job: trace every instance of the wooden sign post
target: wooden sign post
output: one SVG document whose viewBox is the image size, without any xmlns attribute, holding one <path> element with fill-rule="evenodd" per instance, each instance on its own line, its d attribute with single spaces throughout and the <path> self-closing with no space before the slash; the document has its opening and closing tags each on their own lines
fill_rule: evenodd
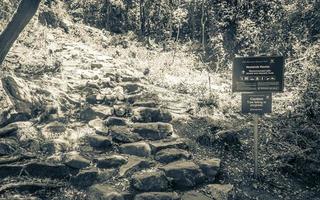
<svg viewBox="0 0 320 200">
<path fill-rule="evenodd" d="M 258 130 L 259 116 L 272 112 L 272 92 L 282 92 L 284 88 L 284 58 L 279 56 L 263 57 L 239 57 L 235 58 L 233 63 L 232 86 L 232 92 L 242 92 L 242 113 L 247 114 L 254 114 L 254 143 L 253 147 L 254 155 L 254 177 L 257 178 L 258 176 L 258 149 L 259 139 Z"/>
</svg>

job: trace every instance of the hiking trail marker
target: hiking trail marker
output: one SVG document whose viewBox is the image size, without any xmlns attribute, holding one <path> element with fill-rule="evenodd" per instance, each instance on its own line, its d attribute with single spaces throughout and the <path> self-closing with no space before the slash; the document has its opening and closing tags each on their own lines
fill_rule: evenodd
<svg viewBox="0 0 320 200">
<path fill-rule="evenodd" d="M 270 57 L 264 56 L 260 56 L 258 57 L 236 57 L 233 62 L 232 91 L 235 92 L 282 92 L 284 88 L 284 83 L 283 79 L 284 71 L 284 57 L 274 56 Z"/>
<path fill-rule="evenodd" d="M 254 114 L 254 176 L 256 179 L 258 176 L 258 129 L 259 115 L 263 116 L 266 113 L 272 113 L 272 92 L 283 92 L 284 86 L 284 57 L 278 56 L 259 56 L 257 57 L 236 57 L 233 62 L 232 79 L 232 92 L 243 92 L 241 97 L 242 101 L 242 108 L 241 110 L 243 114 Z"/>
</svg>

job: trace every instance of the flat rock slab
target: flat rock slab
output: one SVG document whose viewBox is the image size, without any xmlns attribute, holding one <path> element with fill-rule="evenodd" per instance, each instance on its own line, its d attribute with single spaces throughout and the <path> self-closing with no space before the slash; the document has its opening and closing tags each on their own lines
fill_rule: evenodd
<svg viewBox="0 0 320 200">
<path fill-rule="evenodd" d="M 217 158 L 212 158 L 214 159 L 210 159 L 202 160 L 198 161 L 198 164 L 202 171 L 206 176 L 207 177 L 211 179 L 214 179 L 218 172 L 219 172 L 220 168 L 220 166 L 221 160 Z"/>
<path fill-rule="evenodd" d="M 98 118 L 105 119 L 109 116 L 113 115 L 114 111 L 112 107 L 101 105 L 98 105 L 94 106 L 88 107 L 81 111 L 80 114 L 80 119 L 85 121 L 89 121 Z"/>
<path fill-rule="evenodd" d="M 133 103 L 133 106 L 136 107 L 144 107 L 153 108 L 157 107 L 158 104 L 154 101 L 140 101 L 142 102 L 137 102 Z"/>
<path fill-rule="evenodd" d="M 120 155 L 113 155 L 109 156 L 103 157 L 98 158 L 95 162 L 97 163 L 97 167 L 100 168 L 116 168 L 121 166 L 122 165 L 126 164 L 129 161 L 126 158 Z"/>
<path fill-rule="evenodd" d="M 144 169 L 151 168 L 149 167 L 154 166 L 154 164 L 153 162 L 146 159 L 141 158 L 137 157 L 131 156 L 128 160 L 127 164 L 121 166 L 119 170 L 119 174 L 121 177 L 128 176 L 132 175 L 134 172 L 140 171 Z"/>
<path fill-rule="evenodd" d="M 145 122 L 143 123 L 152 122 L 170 122 L 172 119 L 172 117 L 170 113 L 166 111 L 164 111 L 158 108 L 143 107 L 140 107 L 133 109 L 133 114 L 132 121 L 137 122 Z"/>
<path fill-rule="evenodd" d="M 85 168 L 89 166 L 90 165 L 90 161 L 77 153 L 78 152 L 68 152 L 65 156 L 64 163 L 68 166 L 72 168 L 79 169 Z"/>
<path fill-rule="evenodd" d="M 128 122 L 127 121 L 125 118 L 115 117 L 111 116 L 107 118 L 104 122 L 106 126 L 123 126 L 127 125 Z"/>
<path fill-rule="evenodd" d="M 173 134 L 173 129 L 172 125 L 168 123 L 156 122 L 154 123 L 136 123 L 132 125 L 133 131 L 134 132 L 138 133 L 139 135 L 145 139 L 153 140 L 157 140 L 164 139 Z"/>
<path fill-rule="evenodd" d="M 151 192 L 147 193 L 142 193 L 135 196 L 134 200 L 180 200 L 180 198 L 178 194 L 174 192 L 170 193 L 166 192 Z"/>
<path fill-rule="evenodd" d="M 109 185 L 103 184 L 95 184 L 89 188 L 87 192 L 88 198 L 88 199 L 93 200 L 125 200 L 123 195 L 118 191 L 114 188 Z"/>
<path fill-rule="evenodd" d="M 90 121 L 89 122 L 89 126 L 94 129 L 96 134 L 103 135 L 105 136 L 108 135 L 108 127 L 106 127 L 104 121 L 98 118 Z"/>
<path fill-rule="evenodd" d="M 21 172 L 23 168 L 23 166 L 21 165 L 0 165 L 0 178 L 2 179 L 8 177 L 18 176 Z"/>
<path fill-rule="evenodd" d="M 186 139 L 179 138 L 177 139 L 169 139 L 158 141 L 154 141 L 150 142 L 150 145 L 152 149 L 152 152 L 155 153 L 161 150 L 171 148 L 175 148 L 187 150 L 189 149 L 188 142 Z"/>
<path fill-rule="evenodd" d="M 110 133 L 113 141 L 119 143 L 130 143 L 137 142 L 143 139 L 138 135 L 138 134 L 131 131 L 131 129 L 125 126 L 114 126 L 110 128 Z"/>
<path fill-rule="evenodd" d="M 151 149 L 149 144 L 145 142 L 141 141 L 143 142 L 137 142 L 133 143 L 123 144 L 120 146 L 120 152 L 124 154 L 134 155 L 136 156 L 143 157 L 147 157 L 151 156 Z"/>
<path fill-rule="evenodd" d="M 235 191 L 233 185 L 229 184 L 211 184 L 206 186 L 206 191 L 216 200 L 231 200 L 235 198 Z"/>
<path fill-rule="evenodd" d="M 190 161 L 176 161 L 178 162 L 173 162 L 160 168 L 164 171 L 166 175 L 171 182 L 173 187 L 179 189 L 183 189 L 190 188 L 196 186 L 196 185 L 204 182 L 205 178 L 205 177 L 198 165 Z"/>
<path fill-rule="evenodd" d="M 28 175 L 35 177 L 44 178 L 63 179 L 69 177 L 70 171 L 69 167 L 65 166 L 67 165 L 58 164 L 54 165 L 56 164 L 38 163 L 29 163 L 24 166 L 24 169 Z"/>
<path fill-rule="evenodd" d="M 76 186 L 77 187 L 87 187 L 93 185 L 96 180 L 97 180 L 98 174 L 98 170 L 96 169 L 84 169 L 86 170 L 82 170 L 75 176 L 71 177 L 70 181 L 72 185 Z"/>
<path fill-rule="evenodd" d="M 213 199 L 199 192 L 194 191 L 190 191 L 186 193 L 185 193 L 181 196 L 181 200 L 211 200 Z"/>
<path fill-rule="evenodd" d="M 169 149 L 164 149 L 158 152 L 155 156 L 155 160 L 162 163 L 168 163 L 183 159 L 191 159 L 192 157 L 192 155 L 188 152 L 184 150 L 180 149 L 177 149 L 171 148 Z"/>
<path fill-rule="evenodd" d="M 47 190 L 51 190 L 60 188 L 64 186 L 63 184 L 45 183 L 32 183 L 24 182 L 21 182 L 17 183 L 12 183 L 4 185 L 0 187 L 0 194 L 5 192 L 10 191 L 26 192 L 33 193 L 39 190 L 43 190 L 43 189 Z"/>
<path fill-rule="evenodd" d="M 112 142 L 110 138 L 105 136 L 97 135 L 89 135 L 88 137 L 87 135 L 87 140 L 90 146 L 97 149 L 101 150 L 108 149 L 112 147 Z"/>
<path fill-rule="evenodd" d="M 152 171 L 150 172 L 146 172 L 138 173 L 134 175 L 131 181 L 133 188 L 139 191 L 148 192 L 156 192 L 165 191 L 168 189 L 169 185 L 169 183 L 163 171 Z"/>
</svg>

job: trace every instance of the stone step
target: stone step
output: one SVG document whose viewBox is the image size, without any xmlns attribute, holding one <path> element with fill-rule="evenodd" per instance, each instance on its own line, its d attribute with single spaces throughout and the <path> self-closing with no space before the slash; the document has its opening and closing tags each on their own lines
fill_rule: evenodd
<svg viewBox="0 0 320 200">
<path fill-rule="evenodd" d="M 112 126 L 124 126 L 128 124 L 128 123 L 127 119 L 118 117 L 114 117 L 113 116 L 109 117 L 104 121 L 105 125 L 109 127 Z"/>
<path fill-rule="evenodd" d="M 122 165 L 126 164 L 128 161 L 124 156 L 118 155 L 113 155 L 109 156 L 106 156 L 100 157 L 96 159 L 95 160 L 96 166 L 99 168 L 117 168 L 121 166 Z"/>
<path fill-rule="evenodd" d="M 187 150 L 189 149 L 188 142 L 188 140 L 182 138 L 178 138 L 176 139 L 166 139 L 159 141 L 152 141 L 151 140 L 150 145 L 152 149 L 152 152 L 155 153 L 161 150 L 171 148 L 175 148 Z"/>
<path fill-rule="evenodd" d="M 94 105 L 96 106 L 91 106 L 83 109 L 80 113 L 80 119 L 85 121 L 89 121 L 98 118 L 105 119 L 109 116 L 112 116 L 114 112 L 113 108 L 108 106 L 102 105 Z"/>
<path fill-rule="evenodd" d="M 169 183 L 166 177 L 164 172 L 160 171 L 145 171 L 147 172 L 142 172 L 134 174 L 132 179 L 131 180 L 131 184 L 134 189 L 138 191 L 147 192 L 155 192 L 166 191 L 169 187 Z"/>
<path fill-rule="evenodd" d="M 61 188 L 65 186 L 65 184 L 59 183 L 51 183 L 45 182 L 47 183 L 43 183 L 31 182 L 33 183 L 27 182 L 19 182 L 17 183 L 11 183 L 5 184 L 0 187 L 0 194 L 11 191 L 22 193 L 33 193 L 40 190 L 48 190 L 52 191 L 52 190 Z"/>
<path fill-rule="evenodd" d="M 100 135 L 104 135 L 104 136 L 108 135 L 108 128 L 105 124 L 105 121 L 99 118 L 95 118 L 97 119 L 94 119 L 90 121 L 89 121 L 88 125 L 95 130 L 95 133 Z"/>
<path fill-rule="evenodd" d="M 124 192 L 122 192 L 111 186 L 107 184 L 95 184 L 90 187 L 87 192 L 87 199 L 94 200 L 124 200 L 131 199 L 133 198 L 131 194 Z"/>
<path fill-rule="evenodd" d="M 121 166 L 119 170 L 119 173 L 120 177 L 126 177 L 130 176 L 135 172 L 140 171 L 144 169 L 147 169 L 153 166 L 155 166 L 155 164 L 153 161 L 143 158 L 132 156 L 130 156 L 127 163 L 126 164 Z"/>
<path fill-rule="evenodd" d="M 131 143 L 141 141 L 143 138 L 138 135 L 138 134 L 131 131 L 131 129 L 126 126 L 114 126 L 110 128 L 110 133 L 113 141 L 119 143 Z"/>
<path fill-rule="evenodd" d="M 112 145 L 112 141 L 110 137 L 103 136 L 99 135 L 88 135 L 86 138 L 90 146 L 98 150 L 104 150 L 111 149 Z"/>
<path fill-rule="evenodd" d="M 90 160 L 87 159 L 82 156 L 77 152 L 73 151 L 74 152 L 69 152 L 65 154 L 63 160 L 64 160 L 64 164 L 72 168 L 76 169 L 80 169 L 88 167 L 90 164 Z"/>
<path fill-rule="evenodd" d="M 208 196 L 196 191 L 189 191 L 185 193 L 181 196 L 181 200 L 212 200 L 212 198 L 208 197 Z"/>
<path fill-rule="evenodd" d="M 203 183 L 205 180 L 205 176 L 202 172 L 199 166 L 194 163 L 195 162 L 189 161 L 176 161 L 178 162 L 174 162 L 159 168 L 164 171 L 171 183 L 173 188 L 178 189 L 185 189 L 194 187 L 199 184 Z"/>
<path fill-rule="evenodd" d="M 155 122 L 151 123 L 135 123 L 131 125 L 133 129 L 133 132 L 138 133 L 142 138 L 150 140 L 159 140 L 164 139 L 172 135 L 173 133 L 173 129 L 172 125 L 168 123 L 158 122 Z"/>
<path fill-rule="evenodd" d="M 143 141 L 139 142 L 125 144 L 122 144 L 119 149 L 120 149 L 120 152 L 124 154 L 134 155 L 140 157 L 150 157 L 151 155 L 151 149 L 149 144 Z"/>
<path fill-rule="evenodd" d="M 140 101 L 138 102 L 134 102 L 132 106 L 135 107 L 146 107 L 151 108 L 155 108 L 159 105 L 154 101 Z"/>
<path fill-rule="evenodd" d="M 157 162 L 166 163 L 175 162 L 175 161 L 183 159 L 187 160 L 192 158 L 192 155 L 188 152 L 184 150 L 180 149 L 168 148 L 169 149 L 164 149 L 159 151 L 155 156 L 155 160 L 159 161 Z"/>
<path fill-rule="evenodd" d="M 27 175 L 33 177 L 42 178 L 63 179 L 69 177 L 70 173 L 70 169 L 66 165 L 60 164 L 52 164 L 37 162 L 32 162 L 27 164 L 19 165 L 0 165 L 0 178 L 12 177 L 22 175 Z"/>
<path fill-rule="evenodd" d="M 174 192 L 150 192 L 146 193 L 142 193 L 135 196 L 134 200 L 180 200 L 180 198 L 178 194 Z"/>
<path fill-rule="evenodd" d="M 133 112 L 133 114 L 132 121 L 137 122 L 145 122 L 143 123 L 152 122 L 170 122 L 172 119 L 172 117 L 170 113 L 161 109 L 157 108 L 143 107 L 137 107 L 139 108 L 134 108 L 132 112 Z"/>
<path fill-rule="evenodd" d="M 98 173 L 99 173 L 97 169 L 93 168 L 89 169 L 84 169 L 79 172 L 79 173 L 74 176 L 73 175 L 70 179 L 70 183 L 74 186 L 79 187 L 87 187 L 93 185 L 95 181 L 96 181 L 98 177 Z"/>
</svg>

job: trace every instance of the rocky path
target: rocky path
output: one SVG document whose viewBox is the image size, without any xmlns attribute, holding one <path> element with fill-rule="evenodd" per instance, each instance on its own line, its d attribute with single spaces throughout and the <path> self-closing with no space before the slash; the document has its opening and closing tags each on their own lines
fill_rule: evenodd
<svg viewBox="0 0 320 200">
<path fill-rule="evenodd" d="M 154 91 L 150 91 L 146 81 L 128 68 L 124 68 L 122 64 L 116 64 L 111 57 L 102 54 L 97 58 L 98 51 L 93 55 L 87 53 L 92 51 L 80 45 L 72 44 L 66 44 L 64 49 L 55 50 L 62 59 L 60 72 L 52 76 L 44 76 L 30 80 L 9 75 L 2 77 L 1 105 L 3 109 L 1 113 L 0 144 L 0 199 L 36 199 L 141 200 L 208 200 L 212 199 L 223 200 L 232 199 L 234 192 L 233 186 L 216 184 L 216 176 L 220 168 L 220 159 L 216 158 L 204 159 L 197 159 L 189 149 L 189 140 L 178 136 L 170 123 L 173 117 L 171 113 L 163 108 L 171 105 L 162 105 Z"/>
</svg>

